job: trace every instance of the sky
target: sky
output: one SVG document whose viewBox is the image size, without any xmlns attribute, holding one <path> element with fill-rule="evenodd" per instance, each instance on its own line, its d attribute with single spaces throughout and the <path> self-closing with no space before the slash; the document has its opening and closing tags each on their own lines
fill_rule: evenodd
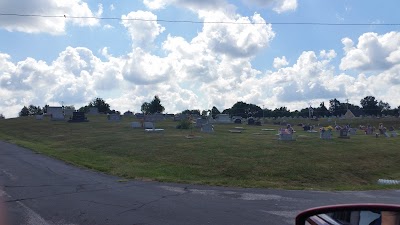
<svg viewBox="0 0 400 225">
<path fill-rule="evenodd" d="M 400 105 L 400 25 L 400 0 L 373 1 L 353 0 L 318 1 L 312 0 L 120 0 L 96 1 L 92 0 L 0 0 L 0 113 L 7 117 L 16 117 L 23 106 L 48 104 L 52 106 L 73 105 L 77 108 L 86 105 L 96 97 L 103 98 L 114 110 L 140 112 L 141 103 L 149 102 L 158 94 L 167 113 L 176 113 L 188 109 L 210 109 L 214 106 L 221 110 L 229 108 L 239 100 L 270 109 L 285 106 L 292 110 L 304 108 L 310 105 L 317 107 L 322 102 L 329 106 L 329 99 L 336 98 L 340 101 L 359 105 L 362 98 L 371 95 L 390 104 L 392 108 Z M 5 14 L 35 15 L 39 16 L 18 16 Z"/>
</svg>

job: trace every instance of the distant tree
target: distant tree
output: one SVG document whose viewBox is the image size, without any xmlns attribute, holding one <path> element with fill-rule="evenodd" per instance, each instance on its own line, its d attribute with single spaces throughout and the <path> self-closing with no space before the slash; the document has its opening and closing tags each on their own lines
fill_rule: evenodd
<svg viewBox="0 0 400 225">
<path fill-rule="evenodd" d="M 200 115 L 200 110 L 197 109 L 193 110 L 185 109 L 187 110 L 182 111 L 181 114 L 192 115 Z"/>
<path fill-rule="evenodd" d="M 149 114 L 160 113 L 164 112 L 165 108 L 162 106 L 160 98 L 156 95 L 153 100 L 149 103 L 148 102 L 144 102 L 141 107 L 141 111 L 145 114 Z"/>
<path fill-rule="evenodd" d="M 75 110 L 75 107 L 72 105 L 68 105 L 70 106 L 64 106 L 64 109 L 68 109 Z"/>
<path fill-rule="evenodd" d="M 380 109 L 378 105 L 378 101 L 376 100 L 374 96 L 366 96 L 365 98 L 361 99 L 360 103 L 365 114 L 370 115 L 376 115 L 380 114 L 381 109 Z"/>
<path fill-rule="evenodd" d="M 258 117 L 262 117 L 262 110 L 259 106 L 252 104 L 250 104 L 240 101 L 236 103 L 229 109 L 229 114 L 232 116 L 240 116 L 244 118 L 251 117 L 249 116 Z"/>
<path fill-rule="evenodd" d="M 220 114 L 220 112 L 217 108 L 216 106 L 213 106 L 211 110 L 211 114 L 214 119 L 215 119 L 216 115 Z"/>
<path fill-rule="evenodd" d="M 321 102 L 319 107 L 314 110 L 314 114 L 318 117 L 320 117 L 329 116 L 330 114 L 329 110 L 326 107 L 324 103 L 325 102 Z"/>
<path fill-rule="evenodd" d="M 99 113 L 108 113 L 112 110 L 110 110 L 110 105 L 107 103 L 101 98 L 98 97 L 96 98 L 89 103 L 88 107 L 95 107 L 97 108 Z"/>
<path fill-rule="evenodd" d="M 19 115 L 20 117 L 25 116 L 29 116 L 29 109 L 25 106 L 24 106 L 19 113 Z"/>
<path fill-rule="evenodd" d="M 347 110 L 346 110 L 347 108 L 345 107 L 347 107 L 345 103 L 341 103 L 340 101 L 335 98 L 336 99 L 332 99 L 328 102 L 330 103 L 329 110 L 330 113 L 335 116 L 340 116 L 345 114 Z"/>
<path fill-rule="evenodd" d="M 380 109 L 381 114 L 387 115 L 391 113 L 389 112 L 391 108 L 390 104 L 386 102 L 384 102 L 381 100 L 380 102 L 379 100 L 378 106 Z"/>
<path fill-rule="evenodd" d="M 28 109 L 29 113 L 29 115 L 39 115 L 43 113 L 43 112 L 40 106 L 38 106 L 30 105 Z"/>
<path fill-rule="evenodd" d="M 47 103 L 42 109 L 43 113 L 47 113 L 47 109 L 49 106 Z"/>
<path fill-rule="evenodd" d="M 5 119 L 5 117 L 1 112 L 0 115 L 0 119 Z"/>
<path fill-rule="evenodd" d="M 144 114 L 150 114 L 150 103 L 146 102 L 144 102 L 141 106 L 141 112 Z"/>
<path fill-rule="evenodd" d="M 156 95 L 152 101 L 150 103 L 150 112 L 153 113 L 160 113 L 164 112 L 165 108 L 162 106 L 160 98 Z"/>
<path fill-rule="evenodd" d="M 88 113 L 89 111 L 89 106 L 83 106 L 79 108 L 78 111 L 81 112 Z"/>
<path fill-rule="evenodd" d="M 290 109 L 289 111 L 287 108 L 288 107 L 279 107 L 281 108 L 277 108 L 273 110 L 274 117 L 290 117 L 291 115 Z"/>
</svg>

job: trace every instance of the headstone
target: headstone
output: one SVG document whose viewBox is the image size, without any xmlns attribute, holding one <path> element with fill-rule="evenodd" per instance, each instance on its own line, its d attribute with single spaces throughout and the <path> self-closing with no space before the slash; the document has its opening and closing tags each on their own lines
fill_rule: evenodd
<svg viewBox="0 0 400 225">
<path fill-rule="evenodd" d="M 50 115 L 51 116 L 51 120 L 55 121 L 58 120 L 64 120 L 64 116 L 63 109 L 62 107 L 47 107 L 47 115 Z"/>
<path fill-rule="evenodd" d="M 208 123 L 207 119 L 202 118 L 198 118 L 196 121 L 196 126 L 197 128 L 201 128 L 204 124 Z"/>
<path fill-rule="evenodd" d="M 152 122 L 144 122 L 144 125 L 143 125 L 145 129 L 155 129 L 154 123 Z"/>
<path fill-rule="evenodd" d="M 202 129 L 201 127 L 201 132 L 208 133 L 213 133 L 214 131 L 214 126 L 212 124 L 208 123 L 207 124 L 203 124 Z"/>
<path fill-rule="evenodd" d="M 238 118 L 234 120 L 234 123 L 237 124 L 241 124 L 242 122 L 242 120 Z"/>
<path fill-rule="evenodd" d="M 108 121 L 116 121 L 116 122 L 121 120 L 121 115 L 117 114 L 108 114 L 107 117 Z"/>
<path fill-rule="evenodd" d="M 340 128 L 339 138 L 348 139 L 350 138 L 349 133 L 347 128 L 342 128 L 341 130 Z"/>
<path fill-rule="evenodd" d="M 132 128 L 141 128 L 142 126 L 140 122 L 132 122 L 131 125 Z"/>
<path fill-rule="evenodd" d="M 327 130 L 323 129 L 324 130 L 321 130 L 320 134 L 320 138 L 325 140 L 332 139 L 332 132 L 331 130 Z"/>
<path fill-rule="evenodd" d="M 72 118 L 71 117 L 69 121 L 68 119 L 68 122 L 88 122 L 87 118 L 85 117 L 85 113 L 83 112 L 74 112 Z"/>
<path fill-rule="evenodd" d="M 292 127 L 289 124 L 286 129 L 282 128 L 279 131 L 278 136 L 278 140 L 286 141 L 290 141 L 295 140 L 294 135 L 293 137 L 293 132 L 294 132 Z"/>
<path fill-rule="evenodd" d="M 231 120 L 229 114 L 219 114 L 217 115 L 216 116 L 216 122 L 219 123 L 231 123 Z"/>
<path fill-rule="evenodd" d="M 248 125 L 255 125 L 255 121 L 254 118 L 251 117 L 247 119 L 249 120 L 247 121 Z"/>
<path fill-rule="evenodd" d="M 39 115 L 35 115 L 36 120 L 43 120 L 44 116 L 45 115 L 41 114 Z"/>
</svg>

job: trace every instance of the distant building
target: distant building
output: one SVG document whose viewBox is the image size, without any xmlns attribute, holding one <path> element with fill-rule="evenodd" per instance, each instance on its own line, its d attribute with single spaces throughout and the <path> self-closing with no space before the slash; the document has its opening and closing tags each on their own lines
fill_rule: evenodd
<svg viewBox="0 0 400 225">
<path fill-rule="evenodd" d="M 361 109 L 354 109 L 352 110 L 348 109 L 345 114 L 344 117 L 344 118 L 349 119 L 356 118 L 360 118 L 366 115 L 365 114 Z"/>
</svg>

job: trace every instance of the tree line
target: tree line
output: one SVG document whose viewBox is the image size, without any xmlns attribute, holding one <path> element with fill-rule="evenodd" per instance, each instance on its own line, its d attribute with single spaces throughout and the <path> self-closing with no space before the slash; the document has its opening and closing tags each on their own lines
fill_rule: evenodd
<svg viewBox="0 0 400 225">
<path fill-rule="evenodd" d="M 367 96 L 360 100 L 360 106 L 349 103 L 343 103 L 336 99 L 336 98 L 329 100 L 329 105 L 327 108 L 322 101 L 318 107 L 308 107 L 298 110 L 291 111 L 284 106 L 274 109 L 262 108 L 254 104 L 248 103 L 241 101 L 237 102 L 230 108 L 224 109 L 222 112 L 214 106 L 210 110 L 188 109 L 182 111 L 181 114 L 194 115 L 207 115 L 209 111 L 213 117 L 219 114 L 228 114 L 231 116 L 240 116 L 244 118 L 251 117 L 310 117 L 340 116 L 345 114 L 348 109 L 355 113 L 370 116 L 380 116 L 384 115 L 399 116 L 399 112 L 400 106 L 392 109 L 389 103 L 377 100 L 374 96 Z M 99 113 L 121 113 L 118 111 L 110 109 L 110 105 L 101 98 L 97 97 L 86 105 L 78 109 L 78 111 L 88 113 L 91 107 L 96 107 Z M 141 113 L 146 114 L 162 113 L 166 110 L 161 103 L 161 99 L 155 95 L 153 100 L 149 102 L 144 102 L 141 106 Z M 30 105 L 22 108 L 18 116 L 25 116 L 36 115 L 46 113 L 48 105 L 43 106 L 45 107 Z M 75 108 L 72 106 L 64 106 L 64 108 Z"/>
</svg>

